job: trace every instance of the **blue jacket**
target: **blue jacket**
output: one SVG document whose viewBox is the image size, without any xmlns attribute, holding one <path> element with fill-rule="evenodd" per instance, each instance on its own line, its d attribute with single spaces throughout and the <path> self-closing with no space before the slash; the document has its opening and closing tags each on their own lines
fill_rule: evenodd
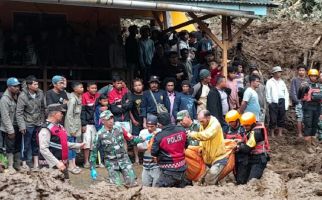
<svg viewBox="0 0 322 200">
<path fill-rule="evenodd" d="M 144 91 L 142 100 L 141 109 L 141 115 L 139 116 L 146 118 L 148 113 L 151 114 L 157 115 L 157 109 L 154 101 L 151 95 L 150 90 L 145 90 L 147 91 Z M 163 90 L 158 90 L 158 92 L 152 92 L 157 102 L 166 106 L 168 110 L 169 112 L 169 107 L 166 105 L 169 105 L 170 104 L 165 102 L 167 102 L 167 95 L 165 91 Z"/>
<path fill-rule="evenodd" d="M 192 97 L 193 96 L 189 94 L 179 93 L 176 99 L 175 100 L 173 111 L 173 114 L 175 118 L 177 117 L 177 113 L 182 110 L 188 110 L 189 114 L 192 119 L 196 119 L 197 115 L 196 104 L 196 99 Z"/>
<path fill-rule="evenodd" d="M 95 110 L 94 117 L 95 127 L 98 132 L 102 127 L 104 125 L 101 123 L 99 123 L 100 119 L 100 117 L 99 117 L 101 113 L 100 109 L 101 107 L 101 105 L 97 105 Z"/>
</svg>

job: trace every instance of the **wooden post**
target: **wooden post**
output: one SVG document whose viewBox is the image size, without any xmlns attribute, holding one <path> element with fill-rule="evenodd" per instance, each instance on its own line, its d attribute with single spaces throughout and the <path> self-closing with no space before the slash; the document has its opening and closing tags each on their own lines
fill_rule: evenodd
<svg viewBox="0 0 322 200">
<path fill-rule="evenodd" d="M 164 28 L 164 23 L 161 21 L 159 12 L 153 11 L 152 12 L 152 13 L 154 17 L 154 18 L 160 27 L 161 30 L 165 29 Z"/>
<path fill-rule="evenodd" d="M 192 12 L 188 12 L 188 13 L 192 19 L 196 20 L 197 23 L 200 27 L 202 31 L 206 31 L 205 32 L 218 46 L 222 49 L 223 44 L 222 43 L 211 31 L 205 24 L 202 20 L 201 20 Z"/>
<path fill-rule="evenodd" d="M 170 19 L 171 21 L 169 13 L 167 11 L 163 11 L 162 13 L 163 15 L 163 19 L 164 27 L 163 25 L 164 29 L 168 29 L 171 25 L 170 24 Z"/>
<path fill-rule="evenodd" d="M 228 54 L 229 40 L 228 35 L 229 37 L 228 31 L 229 33 L 228 26 L 228 17 L 226 16 L 222 16 L 222 49 L 222 61 L 223 71 L 223 75 L 227 78 L 228 58 Z"/>
<path fill-rule="evenodd" d="M 183 27 L 187 26 L 194 23 L 197 23 L 197 21 L 208 19 L 215 16 L 216 15 L 205 15 L 203 16 L 198 18 L 197 20 L 195 19 L 190 20 L 177 25 L 164 30 L 162 31 L 165 33 L 178 29 L 182 28 Z"/>
</svg>

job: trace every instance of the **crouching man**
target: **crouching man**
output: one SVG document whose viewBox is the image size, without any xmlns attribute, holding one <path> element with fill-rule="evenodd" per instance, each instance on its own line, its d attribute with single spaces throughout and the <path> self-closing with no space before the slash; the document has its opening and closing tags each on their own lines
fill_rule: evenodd
<svg viewBox="0 0 322 200">
<path fill-rule="evenodd" d="M 200 123 L 200 127 L 199 131 L 188 132 L 188 136 L 196 140 L 200 141 L 199 145 L 201 148 L 201 153 L 204 161 L 206 165 L 210 168 L 205 176 L 205 183 L 208 185 L 213 185 L 217 183 L 220 174 L 227 163 L 227 159 L 225 156 L 226 150 L 225 152 L 224 138 L 221 126 L 219 122 L 216 118 L 212 116 L 208 110 L 201 110 L 198 115 L 198 119 Z"/>
<path fill-rule="evenodd" d="M 126 186 L 132 187 L 137 185 L 136 180 L 136 176 L 132 164 L 125 148 L 125 140 L 129 141 L 135 144 L 142 142 L 138 137 L 134 137 L 130 134 L 126 132 L 123 128 L 117 125 L 114 125 L 114 117 L 110 110 L 106 110 L 100 114 L 100 119 L 103 123 L 103 127 L 99 131 L 94 141 L 93 151 L 92 151 L 90 156 L 91 170 L 91 176 L 94 181 L 97 177 L 96 167 L 97 153 L 99 149 L 102 149 L 104 156 L 105 166 L 108 172 L 109 178 L 110 183 L 120 186 L 123 185 L 123 178 Z"/>
<path fill-rule="evenodd" d="M 160 113 L 158 116 L 158 122 L 162 131 L 157 134 L 154 139 L 151 152 L 152 156 L 157 157 L 158 164 L 161 170 L 161 174 L 156 184 L 157 187 L 183 187 L 188 183 L 185 179 L 185 172 L 187 167 L 185 160 L 185 149 L 188 145 L 187 137 L 184 128 L 176 125 L 172 125 L 169 113 Z"/>
<path fill-rule="evenodd" d="M 68 152 L 69 148 L 74 149 L 79 149 L 84 147 L 84 143 L 72 143 L 68 142 L 67 137 L 67 133 L 63 126 L 59 124 L 61 123 L 63 116 L 63 112 L 66 111 L 61 104 L 52 104 L 48 106 L 48 116 L 46 122 L 42 127 L 39 133 L 39 148 L 40 152 L 39 159 L 39 163 L 40 167 L 47 167 L 51 168 L 55 167 L 59 169 L 59 170 L 68 174 L 66 168 L 68 161 Z M 69 178 L 68 177 L 65 173 L 65 178 Z"/>
<path fill-rule="evenodd" d="M 247 138 L 244 142 L 240 142 L 237 147 L 237 152 L 249 154 L 248 165 L 243 167 L 245 168 L 244 173 L 241 174 L 240 178 L 242 184 L 246 184 L 249 180 L 254 179 L 259 179 L 261 178 L 266 167 L 267 163 L 270 159 L 268 154 L 269 148 L 269 144 L 267 135 L 267 131 L 262 123 L 256 123 L 256 115 L 250 112 L 246 112 L 241 116 L 240 121 L 241 125 L 245 128 L 246 132 L 246 136 Z"/>
</svg>

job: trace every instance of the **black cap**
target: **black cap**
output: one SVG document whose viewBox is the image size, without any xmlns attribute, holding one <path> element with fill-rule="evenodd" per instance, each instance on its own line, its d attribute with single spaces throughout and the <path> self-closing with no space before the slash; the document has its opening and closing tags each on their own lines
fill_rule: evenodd
<svg viewBox="0 0 322 200">
<path fill-rule="evenodd" d="M 147 118 L 147 124 L 156 125 L 157 125 L 158 121 L 157 116 L 153 115 L 148 115 Z"/>
<path fill-rule="evenodd" d="M 170 114 L 166 112 L 161 112 L 163 113 L 158 114 L 158 120 L 159 124 L 163 125 L 164 126 L 169 125 L 171 122 Z"/>
<path fill-rule="evenodd" d="M 151 76 L 149 80 L 149 83 L 154 82 L 160 83 L 159 77 L 157 76 Z"/>
</svg>

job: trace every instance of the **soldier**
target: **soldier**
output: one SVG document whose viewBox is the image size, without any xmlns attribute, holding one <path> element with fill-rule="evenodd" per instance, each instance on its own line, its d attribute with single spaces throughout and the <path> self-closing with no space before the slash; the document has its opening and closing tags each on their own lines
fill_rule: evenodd
<svg viewBox="0 0 322 200">
<path fill-rule="evenodd" d="M 132 142 L 136 144 L 142 141 L 137 137 L 134 138 L 131 134 L 128 133 L 122 128 L 120 126 L 114 125 L 114 117 L 110 110 L 106 110 L 100 114 L 100 118 L 104 126 L 100 129 L 94 141 L 93 152 L 92 150 L 90 158 L 91 166 L 91 176 L 94 181 L 97 177 L 97 173 L 95 169 L 98 149 L 102 149 L 104 152 L 104 156 L 105 166 L 108 172 L 110 182 L 119 186 L 123 185 L 123 179 L 124 177 L 125 185 L 132 187 L 137 185 L 135 172 L 134 172 L 132 164 L 125 148 L 125 139 Z M 122 179 L 121 175 L 123 175 Z"/>
<path fill-rule="evenodd" d="M 183 110 L 177 113 L 177 121 L 181 126 L 187 130 L 192 131 L 199 131 L 200 125 L 200 124 L 197 120 L 193 120 L 189 114 L 188 110 Z M 190 138 L 188 138 L 188 141 L 189 145 L 195 146 L 199 146 L 199 142 Z"/>
</svg>

